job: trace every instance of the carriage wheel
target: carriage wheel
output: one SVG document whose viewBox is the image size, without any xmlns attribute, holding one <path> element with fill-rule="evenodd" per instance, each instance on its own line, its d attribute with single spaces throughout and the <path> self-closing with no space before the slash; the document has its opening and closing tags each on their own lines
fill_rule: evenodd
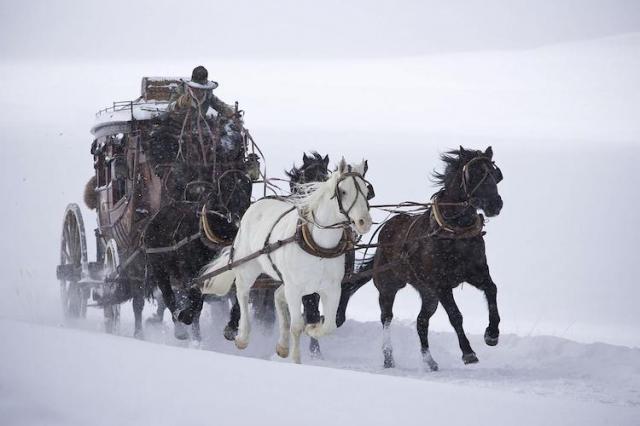
<svg viewBox="0 0 640 426">
<path fill-rule="evenodd" d="M 59 278 L 63 312 L 66 317 L 75 318 L 86 316 L 87 301 L 89 296 L 89 290 L 83 287 L 79 282 L 86 275 L 88 268 L 86 241 L 84 226 L 80 210 L 77 204 L 73 203 L 67 206 L 64 215 L 62 232 L 61 236 L 60 263 L 59 269 L 64 272 L 58 274 Z"/>
<path fill-rule="evenodd" d="M 104 258 L 104 265 L 103 270 L 105 278 L 112 276 L 117 271 L 120 261 L 117 246 L 115 240 L 112 239 L 107 242 Z M 114 334 L 118 332 L 120 317 L 120 304 L 110 304 L 104 306 L 105 329 L 107 333 Z M 118 284 L 116 283 L 105 282 L 103 296 L 107 300 L 112 296 L 116 289 Z"/>
</svg>

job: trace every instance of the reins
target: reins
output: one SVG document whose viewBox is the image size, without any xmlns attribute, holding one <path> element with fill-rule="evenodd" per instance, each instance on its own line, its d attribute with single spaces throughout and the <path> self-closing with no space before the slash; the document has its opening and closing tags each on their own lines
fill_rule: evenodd
<svg viewBox="0 0 640 426">
<path fill-rule="evenodd" d="M 442 191 L 435 194 L 430 201 L 425 203 L 406 201 L 396 204 L 384 204 L 372 205 L 368 202 L 373 196 L 373 186 L 359 173 L 350 170 L 342 174 L 337 180 L 332 198 L 336 198 L 339 210 L 346 220 L 330 225 L 319 225 L 312 210 L 310 219 L 308 212 L 292 207 L 281 214 L 266 237 L 263 249 L 237 260 L 233 259 L 233 243 L 229 263 L 223 267 L 194 279 L 193 283 L 200 283 L 263 255 L 267 256 L 274 270 L 282 282 L 282 276 L 270 255 L 274 251 L 289 243 L 297 242 L 301 249 L 314 256 L 325 258 L 339 257 L 350 251 L 365 249 L 363 261 L 366 260 L 368 249 L 386 246 L 394 246 L 398 244 L 389 244 L 371 243 L 390 218 L 383 220 L 371 236 L 368 244 L 360 244 L 353 242 L 347 229 L 353 224 L 349 214 L 360 196 L 364 197 L 368 209 L 374 208 L 391 213 L 417 213 L 430 211 L 429 218 L 438 226 L 434 231 L 414 237 L 410 235 L 417 224 L 425 215 L 421 214 L 414 217 L 405 233 L 402 243 L 403 254 L 407 256 L 406 247 L 407 243 L 427 238 L 462 239 L 483 236 L 484 216 L 477 213 L 475 223 L 465 228 L 448 223 L 440 208 L 445 206 L 450 207 L 470 207 L 473 194 L 490 175 L 498 182 L 502 179 L 501 171 L 489 157 L 481 156 L 468 161 L 462 168 L 461 184 L 467 200 L 457 202 L 439 201 Z M 329 249 L 318 246 L 313 239 L 308 225 L 316 226 L 321 229 L 343 229 L 343 235 L 336 247 Z M 288 214 L 297 210 L 299 218 L 294 235 L 288 238 L 269 243 L 271 235 L 277 224 Z M 357 191 L 354 201 L 345 209 L 339 185 L 342 181 L 352 177 Z M 480 181 L 469 192 L 470 166 L 479 161 L 488 162 L 492 167 L 485 167 L 485 173 Z M 359 177 L 364 181 L 369 193 L 365 194 L 355 178 Z M 369 270 L 369 274 L 375 273 Z"/>
</svg>

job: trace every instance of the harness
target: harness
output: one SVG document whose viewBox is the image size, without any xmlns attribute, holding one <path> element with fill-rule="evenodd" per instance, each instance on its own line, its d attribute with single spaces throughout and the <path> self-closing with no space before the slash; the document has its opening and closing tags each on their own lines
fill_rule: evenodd
<svg viewBox="0 0 640 426">
<path fill-rule="evenodd" d="M 327 249 L 318 245 L 314 240 L 308 224 L 299 219 L 296 232 L 296 241 L 301 249 L 310 255 L 322 258 L 335 258 L 344 255 L 345 253 L 353 248 L 353 240 L 350 233 L 346 227 L 343 231 L 343 234 L 339 242 L 335 247 Z"/>
<path fill-rule="evenodd" d="M 483 156 L 479 156 L 472 159 L 465 164 L 462 169 L 462 180 L 461 184 L 468 199 L 472 197 L 475 192 L 489 176 L 493 177 L 498 184 L 503 178 L 502 172 L 489 157 Z M 477 184 L 469 192 L 470 168 L 471 164 L 482 162 L 485 172 L 483 176 Z"/>
<path fill-rule="evenodd" d="M 273 269 L 281 282 L 284 282 L 281 272 L 275 264 L 271 256 L 274 251 L 289 243 L 296 242 L 301 249 L 310 255 L 321 258 L 335 258 L 343 255 L 355 246 L 348 228 L 352 224 L 348 214 L 355 205 L 357 198 L 361 195 L 365 198 L 368 208 L 373 192 L 373 186 L 357 172 L 350 171 L 340 176 L 336 184 L 334 196 L 337 200 L 340 211 L 348 220 L 327 226 L 318 225 L 315 220 L 309 221 L 301 211 L 294 206 L 281 213 L 266 236 L 263 247 L 257 251 L 237 260 L 234 259 L 234 244 L 231 245 L 229 262 L 223 267 L 200 276 L 192 282 L 201 283 L 224 272 L 232 269 L 262 255 L 266 255 Z M 319 246 L 313 239 L 309 226 L 309 222 L 322 229 L 335 229 L 339 227 L 343 228 L 343 235 L 336 247 L 327 249 Z M 271 236 L 276 226 L 286 216 L 293 211 L 297 211 L 299 216 L 294 235 L 285 239 L 270 243 Z M 358 192 L 353 202 L 348 209 L 344 209 L 339 188 L 340 181 L 352 177 Z M 360 177 L 367 185 L 369 193 L 364 195 L 355 178 Z M 286 200 L 280 197 L 266 197 L 266 199 L 273 199 Z"/>
<path fill-rule="evenodd" d="M 372 184 L 363 177 L 360 173 L 352 171 L 351 165 L 349 165 L 346 173 L 342 174 L 336 183 L 335 192 L 332 198 L 336 197 L 340 213 L 344 215 L 349 223 L 351 223 L 349 213 L 356 203 L 360 195 L 366 200 L 367 209 L 370 209 L 369 201 L 376 196 Z M 356 196 L 348 209 L 344 209 L 341 191 L 339 189 L 339 184 L 344 180 L 352 177 L 354 185 L 357 190 Z M 367 190 L 367 194 L 364 193 L 358 184 L 356 178 L 362 179 L 365 183 Z"/>
<path fill-rule="evenodd" d="M 447 223 L 441 211 L 438 199 L 440 194 L 436 194 L 432 199 L 432 203 L 430 217 L 430 225 L 434 225 L 435 230 L 428 235 L 446 239 L 466 239 L 484 235 L 486 233 L 483 230 L 485 221 L 483 214 L 477 214 L 475 222 L 471 225 L 466 227 L 460 227 Z"/>
</svg>

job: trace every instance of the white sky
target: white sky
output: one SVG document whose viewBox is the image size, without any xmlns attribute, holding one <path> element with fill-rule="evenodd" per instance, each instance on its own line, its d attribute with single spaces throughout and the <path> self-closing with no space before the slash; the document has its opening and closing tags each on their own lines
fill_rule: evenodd
<svg viewBox="0 0 640 426">
<path fill-rule="evenodd" d="M 181 2 L 160 0 L 148 1 L 14 1 L 0 0 L 0 59 L 42 59 L 58 61 L 71 59 L 116 61 L 138 59 L 191 59 L 201 57 L 284 58 L 307 57 L 381 57 L 412 55 L 449 51 L 536 47 L 545 44 L 599 37 L 640 30 L 640 2 L 633 0 L 558 0 L 410 1 L 357 0 L 348 2 L 336 0 L 311 1 L 303 0 L 241 1 L 193 1 Z"/>
</svg>

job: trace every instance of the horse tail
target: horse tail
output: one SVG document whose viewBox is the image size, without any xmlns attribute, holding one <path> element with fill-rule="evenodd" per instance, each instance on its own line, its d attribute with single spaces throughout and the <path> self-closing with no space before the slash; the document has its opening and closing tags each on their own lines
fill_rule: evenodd
<svg viewBox="0 0 640 426">
<path fill-rule="evenodd" d="M 96 209 L 98 204 L 97 195 L 95 191 L 96 185 L 97 183 L 95 174 L 87 183 L 85 186 L 84 195 L 84 201 L 87 207 L 92 210 Z"/>
<path fill-rule="evenodd" d="M 202 294 L 214 294 L 220 296 L 226 295 L 230 290 L 235 281 L 235 272 L 231 269 L 203 281 Z M 224 267 L 228 264 L 230 259 L 231 247 L 225 247 L 218 257 L 204 267 L 200 274 L 202 276 Z"/>
</svg>

